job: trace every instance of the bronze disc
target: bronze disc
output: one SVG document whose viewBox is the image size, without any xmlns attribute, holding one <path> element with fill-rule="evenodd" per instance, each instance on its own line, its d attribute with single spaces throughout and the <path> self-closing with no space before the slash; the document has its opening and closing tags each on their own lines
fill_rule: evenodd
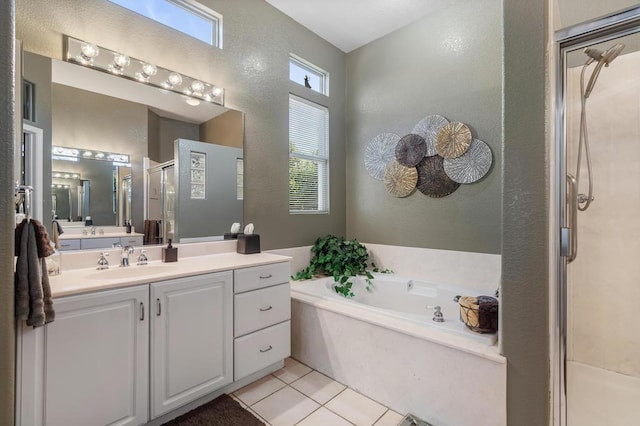
<svg viewBox="0 0 640 426">
<path fill-rule="evenodd" d="M 438 155 L 426 157 L 418 164 L 417 168 L 418 176 L 417 189 L 425 195 L 435 198 L 443 197 L 449 195 L 455 191 L 461 184 L 456 182 L 449 178 L 445 171 L 443 166 L 444 158 Z"/>
<path fill-rule="evenodd" d="M 395 151 L 396 160 L 402 165 L 408 167 L 415 167 L 427 153 L 427 145 L 425 140 L 422 136 L 415 134 L 407 134 L 400 139 L 396 146 Z"/>
<path fill-rule="evenodd" d="M 384 183 L 386 188 L 389 193 L 396 197 L 405 197 L 411 194 L 415 190 L 418 179 L 418 174 L 415 167 L 406 167 L 400 164 L 396 160 L 392 160 L 387 166 L 384 176 Z"/>
</svg>

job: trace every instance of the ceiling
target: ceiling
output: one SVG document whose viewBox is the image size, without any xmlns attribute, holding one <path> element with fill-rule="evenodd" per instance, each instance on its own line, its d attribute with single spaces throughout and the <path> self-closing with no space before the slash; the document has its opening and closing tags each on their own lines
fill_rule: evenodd
<svg viewBox="0 0 640 426">
<path fill-rule="evenodd" d="M 265 0 L 269 3 L 308 29 L 343 51 L 347 53 L 420 19 L 425 16 L 450 6 L 462 0 L 303 0 Z"/>
</svg>

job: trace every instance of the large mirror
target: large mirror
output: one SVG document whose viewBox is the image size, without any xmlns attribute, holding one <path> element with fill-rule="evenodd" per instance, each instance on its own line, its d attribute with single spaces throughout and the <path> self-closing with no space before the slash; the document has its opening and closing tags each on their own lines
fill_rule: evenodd
<svg viewBox="0 0 640 426">
<path fill-rule="evenodd" d="M 243 113 L 206 102 L 195 105 L 184 96 L 77 65 L 24 52 L 23 79 L 31 84 L 34 92 L 33 103 L 40 106 L 34 120 L 24 123 L 51 128 L 50 150 L 44 147 L 44 152 L 51 152 L 51 173 L 43 175 L 43 220 L 47 223 L 47 212 L 59 220 L 63 228 L 91 224 L 97 226 L 124 226 L 129 220 L 141 234 L 151 223 L 160 228 L 147 243 L 160 243 L 168 237 L 197 241 L 200 237 L 215 238 L 227 232 L 232 222 L 243 222 L 242 191 Z M 202 173 L 190 164 L 192 153 L 206 153 L 208 161 Z M 107 160 L 110 153 L 128 155 L 129 163 Z M 78 150 L 76 158 L 62 155 L 56 147 Z M 194 227 L 193 220 L 198 217 L 202 219 Z M 47 63 L 51 72 L 42 72 Z"/>
</svg>

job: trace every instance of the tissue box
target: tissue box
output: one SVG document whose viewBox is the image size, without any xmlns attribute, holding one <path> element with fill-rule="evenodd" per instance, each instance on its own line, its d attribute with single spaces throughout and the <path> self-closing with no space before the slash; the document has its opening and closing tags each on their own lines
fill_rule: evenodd
<svg viewBox="0 0 640 426">
<path fill-rule="evenodd" d="M 228 232 L 230 233 L 224 233 L 224 240 L 227 240 L 238 239 L 238 237 L 239 233 L 232 233 Z"/>
<path fill-rule="evenodd" d="M 260 239 L 259 235 L 255 234 L 238 234 L 237 240 L 237 252 L 241 254 L 249 254 L 260 253 Z"/>
</svg>

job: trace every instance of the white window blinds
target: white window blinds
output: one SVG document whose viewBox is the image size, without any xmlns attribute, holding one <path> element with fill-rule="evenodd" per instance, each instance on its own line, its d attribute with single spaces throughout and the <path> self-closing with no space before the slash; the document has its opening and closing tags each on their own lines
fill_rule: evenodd
<svg viewBox="0 0 640 426">
<path fill-rule="evenodd" d="M 329 178 L 328 173 L 329 135 L 329 109 L 294 95 L 290 95 L 289 100 L 289 209 L 291 213 L 327 213 L 329 209 Z"/>
</svg>

